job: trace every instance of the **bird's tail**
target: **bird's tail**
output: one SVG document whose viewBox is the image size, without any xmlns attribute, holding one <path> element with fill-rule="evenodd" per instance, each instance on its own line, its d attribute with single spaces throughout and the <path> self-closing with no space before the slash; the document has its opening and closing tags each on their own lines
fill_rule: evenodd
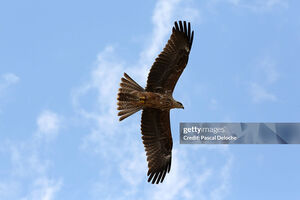
<svg viewBox="0 0 300 200">
<path fill-rule="evenodd" d="M 121 78 L 121 81 L 117 99 L 118 101 L 117 103 L 118 107 L 117 109 L 121 111 L 118 113 L 119 119 L 120 121 L 137 112 L 143 108 L 137 103 L 141 100 L 140 99 L 138 95 L 137 96 L 138 92 L 144 92 L 144 89 L 137 83 L 125 73 L 124 72 L 124 77 Z"/>
</svg>

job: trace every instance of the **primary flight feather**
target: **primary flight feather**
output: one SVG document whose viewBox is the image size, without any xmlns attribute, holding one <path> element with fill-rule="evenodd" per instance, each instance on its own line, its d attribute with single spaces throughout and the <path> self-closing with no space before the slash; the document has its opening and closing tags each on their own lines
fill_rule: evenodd
<svg viewBox="0 0 300 200">
<path fill-rule="evenodd" d="M 174 108 L 184 108 L 181 103 L 173 99 L 172 94 L 176 84 L 180 76 L 187 65 L 190 51 L 192 46 L 194 32 L 191 30 L 190 23 L 180 21 L 174 23 L 171 36 L 163 50 L 155 60 L 148 75 L 147 84 L 146 89 L 143 88 L 125 73 L 121 80 L 118 96 L 118 106 L 120 121 L 142 109 L 141 126 L 142 138 L 146 153 L 148 165 L 148 182 L 155 183 L 157 184 L 163 181 L 167 172 L 169 173 L 171 167 L 172 151 L 173 142 L 171 133 L 169 111 Z"/>
</svg>

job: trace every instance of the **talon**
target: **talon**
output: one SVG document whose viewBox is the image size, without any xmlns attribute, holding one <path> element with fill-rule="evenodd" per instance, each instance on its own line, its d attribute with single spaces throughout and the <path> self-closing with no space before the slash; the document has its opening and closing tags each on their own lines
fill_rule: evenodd
<svg viewBox="0 0 300 200">
<path fill-rule="evenodd" d="M 139 99 L 139 102 L 143 104 L 145 103 L 146 96 L 145 98 L 145 96 L 141 96 Z"/>
</svg>

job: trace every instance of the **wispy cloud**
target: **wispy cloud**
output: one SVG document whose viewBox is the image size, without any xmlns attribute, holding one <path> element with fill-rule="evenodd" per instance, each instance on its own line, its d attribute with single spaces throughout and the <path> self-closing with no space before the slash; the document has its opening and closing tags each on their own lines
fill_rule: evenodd
<svg viewBox="0 0 300 200">
<path fill-rule="evenodd" d="M 166 41 L 167 36 L 169 36 L 174 21 L 178 19 L 192 21 L 199 18 L 199 11 L 189 5 L 190 1 L 183 2 L 182 0 L 158 0 L 155 7 L 152 17 L 153 29 L 151 38 L 149 44 L 141 53 L 140 60 L 147 64 L 151 64 L 155 58 L 161 50 Z"/>
<path fill-rule="evenodd" d="M 0 198 L 3 199 L 13 199 L 15 198 L 11 198 L 17 193 L 19 189 L 19 185 L 15 181 L 11 181 L 11 180 L 6 182 L 2 180 L 0 180 Z"/>
<path fill-rule="evenodd" d="M 3 93 L 5 89 L 6 89 L 12 85 L 13 85 L 19 82 L 20 78 L 14 74 L 12 73 L 6 73 L 2 75 L 1 74 L 0 81 L 0 97 L 2 92 Z"/>
<path fill-rule="evenodd" d="M 228 148 L 221 146 L 217 147 L 212 145 L 213 146 L 195 147 L 196 146 L 182 148 L 174 150 L 174 157 L 173 161 L 172 172 L 164 184 L 156 186 L 154 189 L 149 191 L 152 195 L 151 199 L 212 199 L 217 200 L 226 198 L 231 186 L 230 181 L 230 177 L 233 161 L 233 157 Z M 216 164 L 214 159 L 208 156 L 214 154 L 218 160 L 218 164 Z M 220 162 L 221 157 L 224 161 Z M 200 152 L 204 153 L 201 155 L 198 153 Z"/>
<path fill-rule="evenodd" d="M 245 9 L 255 12 L 259 12 L 258 13 L 270 11 L 276 8 L 281 8 L 285 9 L 289 7 L 289 3 L 288 0 L 254 0 L 250 1 L 244 0 L 213 0 L 209 1 L 209 3 L 210 6 L 215 6 L 221 3 L 227 3 L 238 8 Z"/>
<path fill-rule="evenodd" d="M 229 194 L 230 188 L 231 187 L 230 180 L 231 176 L 230 176 L 234 158 L 233 157 L 230 153 L 227 158 L 226 163 L 224 164 L 219 172 L 219 176 L 221 180 L 221 184 L 216 187 L 211 191 L 210 196 L 212 200 L 220 200 L 224 199 L 224 196 L 226 196 Z"/>
<path fill-rule="evenodd" d="M 269 57 L 266 57 L 262 59 L 262 60 L 258 65 L 257 69 L 258 71 L 256 72 L 262 74 L 262 81 L 266 83 L 264 84 L 272 84 L 276 82 L 280 77 L 280 75 L 276 67 L 276 63 L 275 63 L 274 59 L 273 59 Z"/>
<path fill-rule="evenodd" d="M 269 57 L 265 57 L 258 63 L 256 67 L 254 67 L 254 73 L 255 75 L 254 80 L 249 83 L 249 88 L 250 94 L 254 103 L 259 103 L 271 101 L 272 102 L 277 101 L 277 99 L 276 95 L 268 91 L 268 88 L 277 82 L 280 77 L 278 70 L 277 70 L 275 61 Z"/>
<path fill-rule="evenodd" d="M 55 137 L 59 130 L 61 124 L 60 120 L 61 121 L 60 117 L 55 113 L 52 111 L 48 110 L 44 110 L 38 117 L 36 122 L 38 127 L 37 135 L 40 137 L 44 137 L 47 139 L 52 139 Z"/>
<path fill-rule="evenodd" d="M 0 199 L 11 199 L 34 200 L 54 200 L 56 195 L 61 188 L 63 183 L 61 178 L 50 177 L 48 173 L 49 173 L 50 168 L 53 164 L 50 160 L 41 155 L 43 152 L 42 148 L 44 145 L 44 139 L 48 140 L 49 138 L 53 138 L 53 134 L 58 132 L 59 128 L 59 122 L 57 114 L 49 110 L 47 111 L 43 111 L 37 118 L 37 130 L 32 133 L 26 140 L 20 141 L 5 140 L 0 143 L 0 155 L 9 158 L 11 167 L 5 174 L 5 178 L 3 177 L 0 181 Z M 38 132 L 39 137 L 35 137 Z"/>
<path fill-rule="evenodd" d="M 21 200 L 54 200 L 55 198 L 55 194 L 60 190 L 62 185 L 62 181 L 61 180 L 55 181 L 57 180 L 52 180 L 48 178 L 42 177 L 44 178 L 39 178 L 33 182 L 33 189 L 30 194 L 25 197 L 21 198 Z"/>
<path fill-rule="evenodd" d="M 267 91 L 266 90 L 265 88 L 260 85 L 256 83 L 251 83 L 250 88 L 250 92 L 252 96 L 252 99 L 254 103 L 260 103 L 266 101 L 276 101 L 277 99 L 277 97 L 273 94 Z"/>
<path fill-rule="evenodd" d="M 19 143 L 15 142 L 9 142 L 9 143 L 5 145 L 7 149 L 10 154 L 10 157 L 12 166 L 11 171 L 12 175 L 19 177 L 23 177 L 30 176 L 36 173 L 41 174 L 45 173 L 49 166 L 49 162 L 47 160 L 41 161 L 39 158 L 37 153 L 33 147 L 33 144 L 30 142 L 23 143 L 21 142 Z"/>
<path fill-rule="evenodd" d="M 219 103 L 218 102 L 215 98 L 211 98 L 209 103 L 211 104 L 209 106 L 211 110 L 217 110 L 219 106 Z"/>
<path fill-rule="evenodd" d="M 16 142 L 10 141 L 5 143 L 1 143 L 0 153 L 10 157 L 10 162 L 11 168 L 0 181 L 0 198 L 3 199 L 41 200 L 53 200 L 56 194 L 60 189 L 62 185 L 62 179 L 56 179 L 52 177 L 50 178 L 48 174 L 51 163 L 51 161 L 45 158 L 41 158 L 39 144 L 33 139 L 28 140 L 30 141 L 24 142 Z"/>
<path fill-rule="evenodd" d="M 257 0 L 249 4 L 249 2 L 248 1 L 244 1 L 240 3 L 240 5 L 253 11 L 258 12 L 262 12 L 269 11 L 275 8 L 284 8 L 284 9 L 288 8 L 288 4 L 289 5 L 287 0 L 268 0 L 260 1 L 262 0 Z"/>
<path fill-rule="evenodd" d="M 7 85 L 8 83 L 8 85 L 17 83 L 19 81 L 19 77 L 12 73 L 7 73 L 3 75 L 2 76 L 2 77 L 6 83 Z"/>
</svg>

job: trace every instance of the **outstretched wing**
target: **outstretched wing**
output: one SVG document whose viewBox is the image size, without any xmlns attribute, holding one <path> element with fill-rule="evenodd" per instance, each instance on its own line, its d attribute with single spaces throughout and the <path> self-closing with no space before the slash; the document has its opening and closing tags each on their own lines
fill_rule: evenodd
<svg viewBox="0 0 300 200">
<path fill-rule="evenodd" d="M 169 115 L 169 111 L 163 111 L 158 109 L 150 108 L 145 108 L 142 113 L 141 125 L 142 137 L 147 157 L 148 165 L 149 169 L 147 175 L 149 176 L 148 181 L 154 183 L 158 184 L 158 183 L 163 181 L 167 172 L 169 173 L 171 166 L 171 159 L 172 145 L 173 145 L 171 133 Z"/>
<path fill-rule="evenodd" d="M 194 31 L 191 32 L 190 23 L 183 22 L 179 21 L 179 26 L 176 21 L 175 25 L 172 30 L 172 34 L 166 45 L 163 50 L 157 58 L 151 68 L 149 73 L 147 82 L 146 91 L 155 92 L 168 92 L 172 93 L 177 82 L 180 76 L 187 64 L 189 55 L 192 46 Z"/>
</svg>

